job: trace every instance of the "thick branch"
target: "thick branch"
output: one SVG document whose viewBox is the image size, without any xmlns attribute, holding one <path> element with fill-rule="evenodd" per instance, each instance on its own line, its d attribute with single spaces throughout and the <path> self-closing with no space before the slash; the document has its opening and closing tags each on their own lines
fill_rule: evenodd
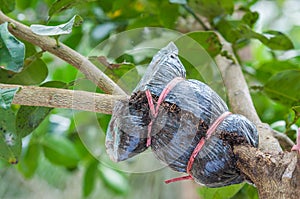
<svg viewBox="0 0 300 199">
<path fill-rule="evenodd" d="M 10 18 L 5 15 L 0 11 L 0 24 L 5 22 L 9 22 L 13 24 L 13 26 L 9 26 L 9 31 L 15 36 L 31 43 L 53 54 L 74 66 L 84 74 L 87 78 L 93 82 L 100 88 L 105 92 L 110 94 L 125 95 L 125 92 L 114 82 L 109 78 L 93 64 L 85 57 L 78 53 L 72 49 L 65 45 L 60 43 L 60 45 L 58 48 L 55 39 L 48 37 L 44 36 L 40 36 L 33 33 L 30 28 Z"/>
<path fill-rule="evenodd" d="M 237 61 L 232 60 L 224 57 L 220 55 L 216 56 L 216 61 L 224 81 L 225 87 L 226 87 L 229 100 L 231 108 L 231 110 L 235 113 L 241 114 L 245 116 L 250 120 L 255 123 L 258 129 L 260 142 L 259 143 L 260 148 L 266 151 L 281 151 L 281 148 L 278 142 L 278 140 L 273 137 L 273 131 L 267 124 L 263 124 L 260 119 L 254 107 L 248 87 L 240 66 Z M 230 45 L 223 39 L 221 35 L 218 36 L 222 41 L 224 49 L 228 51 L 229 53 L 232 52 Z M 234 58 L 233 52 L 231 55 Z"/>
<path fill-rule="evenodd" d="M 254 107 L 247 85 L 240 66 L 237 62 L 219 55 L 216 57 L 216 61 L 222 75 L 228 95 L 231 108 L 233 112 L 245 115 L 256 124 L 259 135 L 259 149 L 248 146 L 237 146 L 234 148 L 234 152 L 237 158 L 237 166 L 256 186 L 258 190 L 260 198 L 300 198 L 300 184 L 298 180 L 300 176 L 300 163 L 296 152 L 285 152 L 283 153 L 278 141 L 273 135 L 273 131 L 268 125 L 261 122 Z M 224 40 L 223 39 L 227 51 L 232 52 Z"/>
<path fill-rule="evenodd" d="M 240 155 L 237 164 L 241 171 L 249 177 L 258 188 L 260 199 L 270 198 L 285 199 L 285 198 L 294 199 L 298 199 L 300 196 L 300 180 L 299 182 L 300 174 L 300 165 L 299 158 L 293 153 L 264 153 L 251 147 L 240 146 L 235 148 L 235 153 Z"/>
<path fill-rule="evenodd" d="M 13 104 L 17 104 L 31 106 L 38 106 L 58 108 L 65 108 L 95 112 L 107 114 L 111 114 L 116 100 L 126 99 L 126 96 L 116 95 L 111 95 L 94 93 L 83 91 L 62 89 L 30 86 L 12 85 L 0 84 L 0 89 L 10 88 L 14 88 L 18 87 L 21 88 L 14 97 Z"/>
</svg>

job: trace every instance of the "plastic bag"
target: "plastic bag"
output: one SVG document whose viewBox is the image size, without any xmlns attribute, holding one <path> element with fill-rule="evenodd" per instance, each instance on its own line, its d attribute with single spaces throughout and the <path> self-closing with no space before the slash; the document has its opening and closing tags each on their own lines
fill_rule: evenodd
<svg viewBox="0 0 300 199">
<path fill-rule="evenodd" d="M 243 144 L 249 144 L 255 147 L 258 147 L 258 134 L 256 128 L 248 119 L 241 115 L 233 114 L 228 115 L 224 119 L 216 128 L 210 137 L 206 136 L 207 131 L 218 118 L 224 113 L 228 112 L 227 104 L 207 85 L 197 80 L 183 80 L 178 82 L 168 93 L 159 107 L 157 114 L 154 119 L 150 110 L 149 101 L 145 93 L 150 90 L 154 106 L 156 106 L 159 97 L 169 82 L 178 77 L 185 78 L 185 69 L 178 57 L 178 49 L 172 41 L 168 46 L 160 50 L 153 58 L 147 69 L 145 74 L 129 99 L 117 102 L 114 108 L 112 118 L 109 125 L 106 137 L 106 145 L 107 151 L 111 159 L 115 161 L 122 161 L 142 152 L 147 149 L 146 145 L 147 141 L 149 124 L 152 122 L 151 135 L 151 148 L 157 158 L 174 170 L 180 172 L 187 172 L 187 166 L 194 150 L 201 140 L 205 141 L 200 151 L 196 154 L 189 172 L 192 177 L 197 183 L 211 187 L 218 187 L 242 182 L 244 178 L 236 167 L 236 161 L 232 149 L 232 145 Z"/>
</svg>

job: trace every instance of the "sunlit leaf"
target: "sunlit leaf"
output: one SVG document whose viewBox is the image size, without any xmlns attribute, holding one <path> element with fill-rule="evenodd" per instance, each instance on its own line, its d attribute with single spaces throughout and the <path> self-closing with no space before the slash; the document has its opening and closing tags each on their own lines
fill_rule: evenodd
<svg viewBox="0 0 300 199">
<path fill-rule="evenodd" d="M 54 164 L 65 166 L 69 168 L 73 168 L 76 167 L 80 159 L 79 155 L 74 145 L 70 140 L 63 136 L 53 135 L 46 135 L 41 142 L 45 156 L 48 160 Z"/>
<path fill-rule="evenodd" d="M 41 147 L 38 143 L 30 142 L 28 146 L 24 149 L 24 152 L 20 160 L 19 168 L 22 173 L 25 177 L 29 178 L 33 176 L 37 168 L 39 163 L 39 159 L 41 151 Z"/>
<path fill-rule="evenodd" d="M 129 191 L 129 187 L 127 179 L 122 175 L 118 172 L 110 168 L 102 166 L 103 167 L 99 167 L 99 173 L 102 180 L 105 185 L 112 191 L 118 194 L 124 195 L 125 194 Z"/>
<path fill-rule="evenodd" d="M 18 161 L 21 151 L 21 149 L 22 145 L 20 137 L 15 133 L 15 116 L 14 112 L 10 109 L 6 110 L 0 108 L 0 158 L 2 158 L 12 164 L 16 164 Z"/>
<path fill-rule="evenodd" d="M 263 43 L 270 48 L 274 50 L 286 50 L 293 49 L 294 47 L 294 46 L 290 39 L 284 34 L 280 32 L 276 31 L 265 31 L 267 32 L 263 32 L 271 37 L 270 38 L 266 40 L 261 40 L 262 44 Z"/>
<path fill-rule="evenodd" d="M 89 196 L 92 192 L 95 186 L 96 181 L 97 177 L 98 167 L 98 162 L 96 161 L 92 161 L 87 167 L 84 174 L 83 181 L 83 196 L 85 197 Z"/>
<path fill-rule="evenodd" d="M 253 186 L 249 184 L 246 183 L 242 188 L 242 189 L 239 190 L 239 192 L 229 199 L 259 199 L 257 189 Z"/>
<path fill-rule="evenodd" d="M 0 68 L 15 72 L 19 72 L 22 70 L 25 54 L 25 48 L 24 44 L 15 38 L 8 30 L 8 23 L 6 22 L 0 25 L 0 58 L 1 56 L 0 63 Z"/>
<path fill-rule="evenodd" d="M 8 89 L 0 89 L 0 108 L 7 109 L 11 108 L 10 107 L 14 96 L 19 89 L 20 88 L 10 88 Z"/>
<path fill-rule="evenodd" d="M 15 0 L 0 0 L 0 10 L 1 10 L 5 13 L 7 13 L 12 12 L 15 8 L 15 4 L 16 4 Z"/>
<path fill-rule="evenodd" d="M 224 187 L 218 188 L 214 188 L 202 187 L 198 189 L 198 192 L 201 197 L 201 198 L 210 199 L 229 199 L 235 195 L 244 185 L 245 184 L 235 184 L 237 185 L 232 185 Z"/>
<path fill-rule="evenodd" d="M 53 36 L 58 35 L 69 34 L 72 32 L 72 28 L 78 26 L 82 24 L 83 20 L 79 15 L 75 15 L 74 17 L 70 19 L 67 23 L 58 25 L 56 26 L 48 26 L 35 24 L 30 26 L 30 29 L 36 34 L 46 36 Z"/>
<path fill-rule="evenodd" d="M 288 106 L 293 106 L 300 105 L 300 91 L 299 93 L 300 87 L 299 81 L 300 77 L 300 70 L 285 70 L 274 75 L 268 80 L 264 86 L 263 90 L 267 95 L 268 96 L 275 101 Z"/>
</svg>

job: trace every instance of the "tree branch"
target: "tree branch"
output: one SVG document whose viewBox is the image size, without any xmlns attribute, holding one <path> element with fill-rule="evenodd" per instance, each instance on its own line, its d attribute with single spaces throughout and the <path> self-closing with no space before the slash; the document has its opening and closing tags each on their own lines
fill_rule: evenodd
<svg viewBox="0 0 300 199">
<path fill-rule="evenodd" d="M 93 82 L 106 93 L 120 95 L 126 95 L 126 93 L 115 83 L 85 57 L 78 53 L 72 49 L 65 45 L 60 43 L 58 47 L 55 39 L 48 37 L 44 36 L 40 36 L 33 33 L 30 28 L 8 17 L 0 11 L 0 24 L 5 23 L 3 22 L 8 22 L 13 24 L 13 26 L 9 26 L 9 31 L 15 36 L 31 43 L 55 55 L 68 63 L 72 65 L 82 72 L 87 78 Z"/>
<path fill-rule="evenodd" d="M 237 165 L 252 181 L 256 185 L 258 189 L 259 195 L 261 199 L 272 198 L 283 199 L 287 198 L 292 199 L 298 199 L 300 195 L 300 180 L 299 182 L 300 174 L 300 162 L 295 153 L 265 153 L 254 148 L 250 147 L 241 146 L 234 149 L 235 154 L 239 154 L 238 158 Z"/>
<path fill-rule="evenodd" d="M 237 166 L 256 186 L 258 190 L 260 198 L 300 198 L 300 184 L 299 180 L 300 174 L 300 160 L 296 152 L 282 152 L 282 150 L 277 139 L 273 136 L 274 132 L 269 125 L 262 123 L 258 116 L 252 101 L 249 90 L 240 66 L 237 61 L 228 59 L 218 54 L 216 61 L 224 81 L 227 91 L 231 109 L 234 113 L 238 113 L 244 115 L 256 124 L 259 135 L 259 150 L 253 147 L 240 145 L 234 147 L 234 152 L 237 158 Z M 224 48 L 229 52 L 232 52 L 229 46 L 223 38 L 219 34 L 219 37 L 224 44 Z M 234 55 L 231 53 L 231 55 L 234 59 Z"/>
<path fill-rule="evenodd" d="M 114 106 L 114 103 L 118 100 L 125 100 L 127 97 L 123 95 L 113 95 L 93 93 L 84 91 L 73 90 L 53 88 L 30 86 L 14 85 L 0 84 L 0 89 L 10 88 L 14 88 L 19 87 L 20 89 L 16 94 L 13 99 L 13 104 L 25 105 L 30 106 L 39 106 L 57 108 L 65 108 L 95 112 L 107 114 L 111 114 Z"/>
<path fill-rule="evenodd" d="M 259 147 L 264 150 L 269 151 L 282 151 L 277 139 L 273 138 L 273 130 L 267 124 L 263 124 L 260 119 L 253 104 L 249 90 L 246 81 L 242 72 L 241 67 L 235 59 L 234 55 L 230 46 L 220 34 L 219 37 L 223 45 L 224 50 L 228 51 L 231 55 L 234 60 L 231 60 L 219 55 L 216 57 L 216 61 L 222 76 L 227 92 L 232 112 L 244 115 L 246 117 L 251 121 L 255 123 L 258 129 L 260 142 L 259 143 Z"/>
</svg>

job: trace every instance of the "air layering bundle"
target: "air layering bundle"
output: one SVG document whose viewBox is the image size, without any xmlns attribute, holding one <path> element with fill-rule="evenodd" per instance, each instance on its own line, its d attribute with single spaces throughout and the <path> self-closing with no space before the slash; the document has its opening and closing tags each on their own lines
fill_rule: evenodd
<svg viewBox="0 0 300 199">
<path fill-rule="evenodd" d="M 256 128 L 248 119 L 241 115 L 231 114 L 223 100 L 207 85 L 196 80 L 189 79 L 185 79 L 186 75 L 184 67 L 178 57 L 178 50 L 174 43 L 170 43 L 169 45 L 162 49 L 155 55 L 146 72 L 131 96 L 129 100 L 118 101 L 115 105 L 106 137 L 106 145 L 107 151 L 111 159 L 115 161 L 120 161 L 125 160 L 142 152 L 151 146 L 151 148 L 157 158 L 176 171 L 189 173 L 186 178 L 193 178 L 197 183 L 212 187 L 218 187 L 242 182 L 244 178 L 236 167 L 236 160 L 232 150 L 234 145 L 243 144 L 249 144 L 255 147 L 258 145 L 258 136 Z"/>
</svg>

